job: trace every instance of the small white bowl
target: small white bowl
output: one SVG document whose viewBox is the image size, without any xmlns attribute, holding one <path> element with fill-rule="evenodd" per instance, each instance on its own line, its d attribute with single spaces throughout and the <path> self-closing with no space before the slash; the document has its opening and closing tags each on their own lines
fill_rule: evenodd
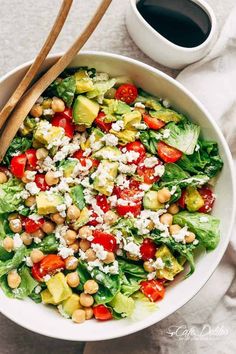
<svg viewBox="0 0 236 354">
<path fill-rule="evenodd" d="M 221 239 L 217 248 L 213 252 L 198 254 L 196 261 L 196 270 L 192 276 L 184 280 L 178 278 L 167 289 L 165 298 L 157 304 L 159 308 L 148 316 L 135 321 L 128 319 L 100 322 L 91 320 L 79 325 L 62 317 L 56 310 L 51 307 L 35 303 L 29 299 L 23 301 L 7 298 L 0 289 L 0 311 L 11 320 L 28 329 L 40 334 L 61 339 L 77 341 L 94 341 L 110 339 L 127 335 L 136 332 L 156 323 L 175 312 L 195 295 L 207 281 L 214 271 L 223 256 L 229 241 L 235 213 L 235 192 L 232 157 L 226 142 L 219 128 L 209 114 L 194 96 L 179 83 L 159 70 L 137 61 L 123 56 L 99 52 L 85 52 L 76 56 L 70 66 L 85 66 L 94 67 L 99 71 L 107 72 L 112 76 L 127 75 L 133 79 L 136 85 L 153 94 L 169 100 L 174 108 L 185 114 L 201 126 L 203 137 L 217 141 L 219 145 L 220 153 L 224 161 L 224 167 L 219 177 L 215 190 L 217 198 L 212 215 L 220 218 Z M 7 74 L 0 81 L 0 108 L 4 103 L 17 85 L 31 63 L 26 63 Z M 47 60 L 42 71 L 53 64 L 60 57 L 56 55 Z"/>
<path fill-rule="evenodd" d="M 176 69 L 180 69 L 201 59 L 209 53 L 217 37 L 217 23 L 215 15 L 211 7 L 203 0 L 191 0 L 200 6 L 207 14 L 211 22 L 211 30 L 208 37 L 201 45 L 191 48 L 182 47 L 175 44 L 170 41 L 157 32 L 154 28 L 150 26 L 146 20 L 142 16 L 138 10 L 136 5 L 139 0 L 129 0 L 126 16 L 126 25 L 130 35 L 138 47 L 151 58 L 156 61 L 165 66 Z"/>
</svg>

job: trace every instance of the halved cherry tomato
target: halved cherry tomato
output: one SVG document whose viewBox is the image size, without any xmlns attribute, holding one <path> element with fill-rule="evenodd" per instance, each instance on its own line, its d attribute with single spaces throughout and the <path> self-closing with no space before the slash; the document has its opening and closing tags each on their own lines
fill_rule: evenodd
<svg viewBox="0 0 236 354">
<path fill-rule="evenodd" d="M 198 190 L 198 191 L 203 199 L 204 201 L 204 205 L 197 211 L 204 213 L 209 213 L 212 209 L 215 201 L 215 197 L 212 191 L 209 187 L 203 187 Z"/>
<path fill-rule="evenodd" d="M 135 205 L 122 205 L 118 203 L 116 207 L 116 209 L 117 213 L 121 216 L 125 216 L 126 214 L 130 213 L 134 215 L 134 217 L 136 217 L 141 214 L 142 203 L 140 202 L 136 202 Z"/>
<path fill-rule="evenodd" d="M 126 148 L 127 151 L 133 151 L 139 154 L 139 155 L 136 159 L 129 163 L 133 164 L 137 164 L 142 160 L 146 153 L 146 150 L 143 144 L 139 141 L 134 141 L 136 142 L 131 142 L 125 145 L 123 148 Z"/>
<path fill-rule="evenodd" d="M 106 233 L 98 230 L 94 230 L 93 235 L 94 238 L 93 239 L 91 242 L 95 244 L 99 244 L 103 246 L 106 251 L 113 252 L 116 250 L 117 246 L 116 238 L 111 234 Z"/>
<path fill-rule="evenodd" d="M 104 321 L 109 320 L 113 318 L 111 311 L 104 305 L 101 304 L 101 305 L 94 306 L 93 309 L 94 316 L 97 320 Z"/>
<path fill-rule="evenodd" d="M 157 152 L 159 156 L 164 162 L 169 163 L 173 163 L 179 160 L 182 156 L 182 152 L 175 148 L 168 145 L 162 141 L 161 141 L 157 143 Z"/>
<path fill-rule="evenodd" d="M 64 118 L 71 120 L 72 120 L 72 110 L 71 108 L 67 108 L 62 112 L 56 114 L 59 115 Z"/>
<path fill-rule="evenodd" d="M 89 159 L 92 163 L 91 169 L 92 168 L 98 167 L 98 166 L 100 162 L 100 161 L 95 159 L 91 157 L 85 157 L 84 155 L 84 151 L 81 149 L 77 151 L 73 154 L 73 157 L 78 159 L 83 167 L 85 167 L 87 163 L 87 162 Z"/>
<path fill-rule="evenodd" d="M 29 218 L 26 218 L 23 223 L 26 231 L 28 233 L 33 233 L 40 229 L 44 223 L 44 219 L 42 218 L 36 221 L 33 220 Z"/>
<path fill-rule="evenodd" d="M 101 210 L 105 213 L 110 210 L 110 206 L 108 202 L 107 197 L 104 195 L 97 195 L 96 200 L 97 205 L 101 208 Z"/>
<path fill-rule="evenodd" d="M 29 149 L 25 151 L 25 154 L 27 159 L 27 163 L 32 169 L 36 169 L 37 165 L 37 162 L 38 160 L 36 156 L 36 149 Z"/>
<path fill-rule="evenodd" d="M 43 277 L 47 274 L 46 273 L 42 271 L 40 267 L 40 263 L 35 263 L 31 269 L 31 273 L 34 279 L 38 281 L 38 282 L 42 282 L 43 281 Z"/>
<path fill-rule="evenodd" d="M 48 254 L 48 255 L 44 257 L 40 263 L 40 268 L 43 274 L 44 273 L 52 275 L 54 272 L 60 269 L 64 269 L 65 267 L 65 262 L 61 256 L 54 254 Z"/>
<path fill-rule="evenodd" d="M 180 198 L 178 201 L 178 205 L 183 209 L 185 209 L 186 205 L 185 199 L 186 197 L 186 190 L 183 190 Z"/>
<path fill-rule="evenodd" d="M 10 168 L 11 172 L 14 176 L 18 178 L 22 178 L 24 175 L 27 159 L 26 154 L 24 153 L 17 156 L 15 156 L 11 159 Z"/>
<path fill-rule="evenodd" d="M 154 175 L 155 171 L 155 168 L 148 168 L 144 166 L 138 166 L 137 170 L 137 174 L 141 177 L 142 177 L 144 183 L 148 184 L 152 184 L 156 182 L 160 179 L 160 176 L 156 176 Z"/>
<path fill-rule="evenodd" d="M 67 136 L 70 138 L 72 138 L 74 134 L 75 129 L 75 125 L 73 124 L 72 124 L 71 120 L 62 116 L 61 116 L 60 112 L 58 115 L 57 112 L 53 118 L 52 117 L 51 124 L 54 126 L 58 127 L 62 127 L 65 131 L 66 136 Z"/>
<path fill-rule="evenodd" d="M 136 99 L 138 95 L 138 92 L 137 87 L 131 84 L 123 84 L 117 89 L 115 97 L 118 100 L 120 100 L 128 104 L 132 104 Z"/>
<path fill-rule="evenodd" d="M 158 280 L 152 279 L 154 280 L 143 281 L 139 284 L 141 285 L 140 289 L 143 294 L 147 297 L 149 298 L 149 300 L 153 302 L 163 299 L 163 298 L 165 294 L 165 289 L 163 285 L 163 282 Z"/>
<path fill-rule="evenodd" d="M 154 130 L 158 130 L 165 126 L 165 122 L 163 122 L 163 121 L 156 118 L 151 117 L 149 114 L 145 113 L 142 116 L 144 121 L 148 126 L 149 128 Z"/>
<path fill-rule="evenodd" d="M 95 122 L 96 125 L 102 130 L 106 132 L 110 132 L 109 131 L 111 128 L 112 127 L 112 123 L 106 123 L 104 120 L 105 116 L 106 116 L 104 112 L 99 112 L 99 113 L 94 122 Z"/>
<path fill-rule="evenodd" d="M 98 225 L 99 224 L 98 220 L 97 222 L 98 214 L 93 211 L 92 212 L 90 216 L 89 221 L 87 224 L 91 226 L 95 226 L 94 227 Z M 89 208 L 89 210 L 92 210 L 92 208 Z"/>
<path fill-rule="evenodd" d="M 49 189 L 49 185 L 46 183 L 45 176 L 44 174 L 37 174 L 35 177 L 35 182 L 38 188 L 42 191 L 47 191 L 45 190 Z"/>
<path fill-rule="evenodd" d="M 149 238 L 145 238 L 142 243 L 140 247 L 140 250 L 143 262 L 144 261 L 148 261 L 149 259 L 153 259 L 155 256 L 157 248 L 155 243 L 150 239 Z"/>
</svg>

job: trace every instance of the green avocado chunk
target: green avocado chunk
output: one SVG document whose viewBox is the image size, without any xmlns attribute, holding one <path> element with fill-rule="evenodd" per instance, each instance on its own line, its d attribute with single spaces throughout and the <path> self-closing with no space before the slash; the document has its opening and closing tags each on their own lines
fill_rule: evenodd
<svg viewBox="0 0 236 354">
<path fill-rule="evenodd" d="M 57 206 L 60 206 L 58 205 L 63 204 L 63 197 L 57 193 L 49 194 L 46 192 L 39 192 L 39 193 L 36 197 L 36 203 L 39 216 L 40 215 L 45 215 L 58 212 L 57 211 Z"/>
<path fill-rule="evenodd" d="M 113 193 L 112 192 L 114 185 L 115 179 L 117 175 L 118 169 L 118 162 L 111 162 L 106 160 L 102 160 L 98 168 L 96 177 L 95 178 L 93 184 L 93 188 L 102 194 L 109 196 Z"/>
<path fill-rule="evenodd" d="M 52 296 L 53 301 L 57 304 L 68 298 L 72 295 L 72 291 L 70 287 L 68 285 L 66 281 L 66 279 L 63 273 L 61 272 L 59 272 L 48 280 L 46 283 L 48 289 Z"/>
<path fill-rule="evenodd" d="M 157 197 L 158 193 L 157 191 L 149 190 L 144 196 L 143 201 L 143 205 L 145 209 L 149 209 L 153 211 L 156 211 L 160 209 L 164 208 L 164 204 L 161 204 L 158 199 Z"/>
<path fill-rule="evenodd" d="M 157 272 L 157 277 L 162 279 L 164 278 L 168 280 L 173 280 L 175 276 L 183 270 L 183 268 L 179 263 L 175 257 L 173 255 L 167 246 L 164 245 L 159 248 L 158 249 L 156 253 L 156 258 L 161 258 L 164 264 L 164 268 L 162 269 L 158 269 Z"/>
<path fill-rule="evenodd" d="M 73 106 L 73 119 L 75 123 L 76 124 L 80 125 L 84 125 L 87 127 L 91 127 L 93 122 L 97 116 L 99 111 L 99 104 L 94 101 L 93 101 L 82 95 L 77 96 L 77 97 Z"/>
</svg>

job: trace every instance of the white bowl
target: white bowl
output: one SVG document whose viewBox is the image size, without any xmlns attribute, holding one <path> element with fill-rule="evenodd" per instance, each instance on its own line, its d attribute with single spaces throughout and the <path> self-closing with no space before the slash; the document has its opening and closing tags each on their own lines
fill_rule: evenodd
<svg viewBox="0 0 236 354">
<path fill-rule="evenodd" d="M 138 10 L 136 5 L 139 0 L 129 0 L 126 16 L 126 25 L 130 35 L 138 47 L 145 53 L 154 60 L 165 66 L 175 69 L 180 69 L 203 58 L 211 49 L 217 36 L 217 23 L 215 15 L 210 6 L 203 0 L 191 0 L 201 7 L 207 14 L 211 22 L 211 30 L 208 37 L 201 45 L 191 48 L 187 48 L 176 45 L 164 37 L 151 27 L 148 23 L 142 16 Z"/>
<path fill-rule="evenodd" d="M 38 305 L 29 299 L 22 301 L 7 298 L 0 290 L 0 311 L 6 316 L 23 327 L 46 336 L 75 341 L 89 341 L 110 339 L 127 335 L 145 328 L 161 320 L 176 311 L 193 297 L 207 281 L 214 271 L 222 257 L 228 244 L 233 221 L 235 206 L 234 192 L 235 188 L 233 178 L 233 165 L 230 152 L 221 132 L 214 121 L 201 104 L 179 83 L 165 74 L 145 64 L 122 56 L 98 52 L 85 52 L 78 55 L 70 65 L 75 66 L 85 66 L 94 67 L 101 71 L 107 72 L 114 76 L 121 75 L 127 75 L 134 79 L 136 84 L 151 93 L 168 99 L 175 108 L 188 116 L 201 126 L 205 138 L 217 140 L 221 155 L 224 161 L 224 168 L 220 175 L 215 191 L 218 197 L 213 214 L 221 219 L 221 242 L 215 251 L 198 255 L 195 274 L 185 280 L 176 282 L 167 289 L 166 296 L 163 301 L 159 302 L 159 309 L 147 317 L 135 322 L 128 319 L 109 321 L 104 323 L 91 320 L 79 325 L 63 318 L 53 309 L 42 304 Z M 29 62 L 8 73 L 0 81 L 0 106 L 2 106 L 29 66 Z M 47 60 L 47 66 L 51 65 L 59 56 L 54 56 Z"/>
</svg>

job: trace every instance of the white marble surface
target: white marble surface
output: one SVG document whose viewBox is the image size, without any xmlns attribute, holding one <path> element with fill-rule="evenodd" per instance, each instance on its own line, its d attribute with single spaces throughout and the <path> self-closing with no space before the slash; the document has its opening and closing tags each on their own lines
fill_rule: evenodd
<svg viewBox="0 0 236 354">
<path fill-rule="evenodd" d="M 0 0 L 0 76 L 22 63 L 33 58 L 35 56 L 43 42 L 49 30 L 60 4 L 60 0 Z M 125 10 L 128 0 L 113 0 L 112 4 L 101 24 L 87 44 L 85 49 L 101 50 L 126 55 L 140 60 L 159 68 L 171 75 L 175 77 L 176 72 L 162 67 L 145 56 L 136 46 L 129 37 L 124 24 L 124 16 Z M 78 354 L 82 353 L 83 343 L 75 343 L 56 340 L 34 334 L 18 326 L 0 314 L 0 354 L 38 354 L 43 352 L 53 354 Z M 52 52 L 58 52 L 66 50 L 75 37 L 79 34 L 88 19 L 99 2 L 99 0 L 91 0 L 83 1 L 75 0 L 70 15 L 66 24 L 55 47 Z M 217 14 L 219 25 L 221 27 L 225 17 L 229 13 L 236 0 L 208 0 Z"/>
</svg>

